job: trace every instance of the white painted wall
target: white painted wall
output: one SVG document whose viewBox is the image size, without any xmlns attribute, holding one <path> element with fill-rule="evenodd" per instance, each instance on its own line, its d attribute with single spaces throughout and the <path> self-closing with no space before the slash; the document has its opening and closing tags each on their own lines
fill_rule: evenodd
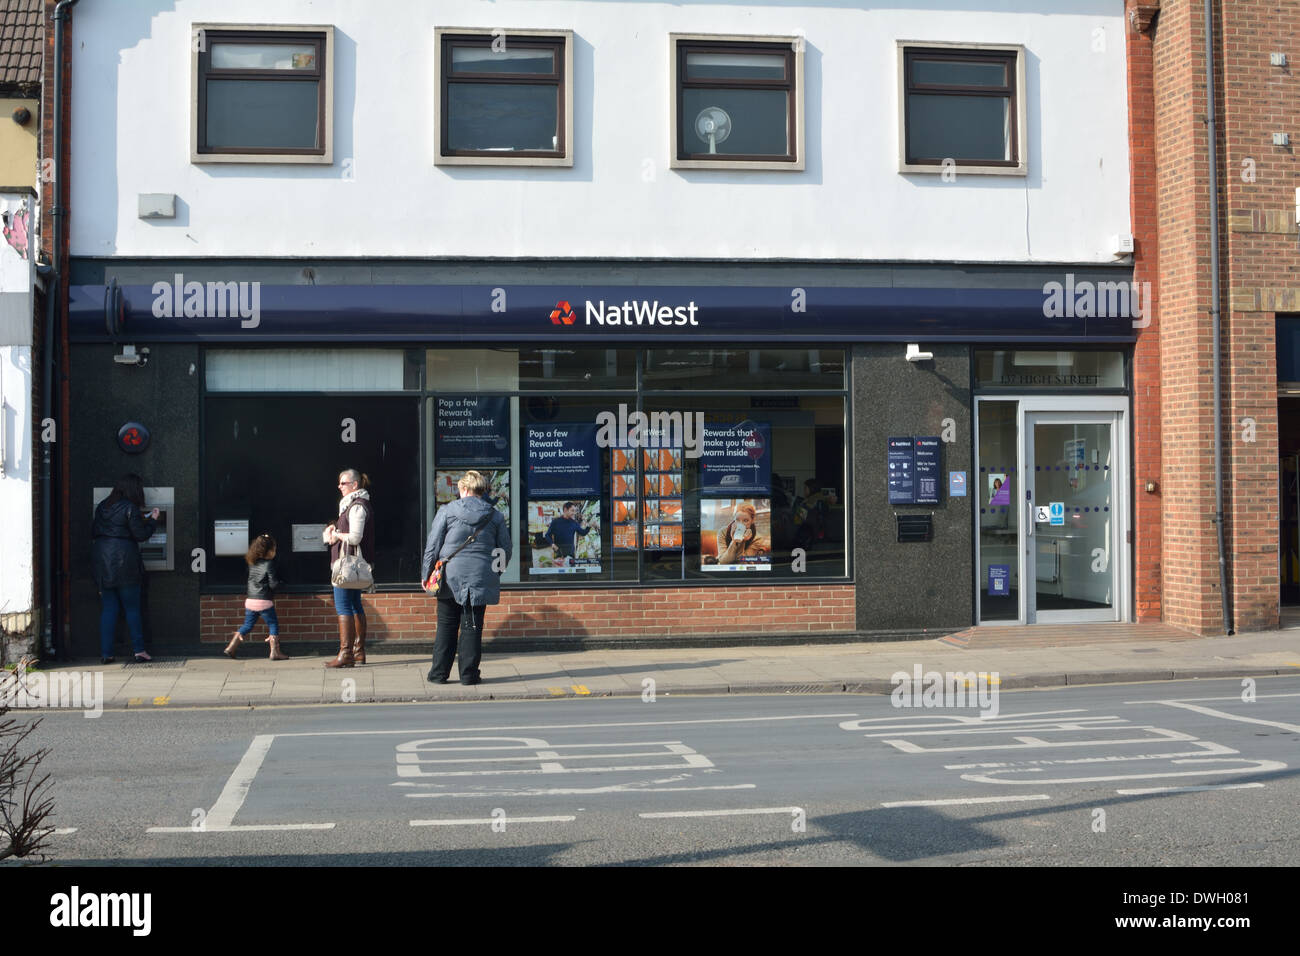
<svg viewBox="0 0 1300 956">
<path fill-rule="evenodd" d="M 0 570 L 0 616 L 26 613 L 32 611 L 33 585 L 32 567 L 33 551 L 32 523 L 33 485 L 31 417 L 32 387 L 33 270 L 30 250 L 11 230 L 0 242 L 0 411 L 2 417 L 0 451 L 3 473 L 0 477 Z M 1 194 L 0 203 L 12 226 L 15 217 L 32 209 L 36 200 L 22 195 Z M 19 243 L 27 254 L 22 254 L 14 244 Z"/>
<path fill-rule="evenodd" d="M 74 13 L 72 253 L 81 256 L 382 256 L 758 258 L 1112 263 L 1109 237 L 1129 231 L 1123 3 L 1119 0 L 901 0 L 881 10 L 842 0 L 800 4 L 764 0 L 662 3 L 615 0 L 312 0 L 136 0 L 78 5 Z M 190 23 L 328 23 L 336 27 L 335 160 L 333 167 L 190 164 Z M 433 166 L 434 30 L 436 26 L 571 29 L 576 33 L 575 163 L 572 169 Z M 669 171 L 669 32 L 806 35 L 807 171 L 801 172 Z M 959 176 L 956 182 L 897 172 L 897 39 L 1025 44 L 1027 51 L 1029 177 Z M 171 222 L 138 220 L 136 196 L 145 192 L 178 194 L 179 216 Z"/>
</svg>

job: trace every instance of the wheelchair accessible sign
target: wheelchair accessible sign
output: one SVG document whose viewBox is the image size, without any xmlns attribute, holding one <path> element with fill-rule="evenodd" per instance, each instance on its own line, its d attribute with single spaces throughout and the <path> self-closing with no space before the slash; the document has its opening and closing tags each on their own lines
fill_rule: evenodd
<svg viewBox="0 0 1300 956">
<path fill-rule="evenodd" d="M 1035 524 L 1049 524 L 1053 526 L 1064 526 L 1065 507 L 1063 502 L 1053 502 L 1046 506 L 1040 505 L 1035 507 Z"/>
</svg>

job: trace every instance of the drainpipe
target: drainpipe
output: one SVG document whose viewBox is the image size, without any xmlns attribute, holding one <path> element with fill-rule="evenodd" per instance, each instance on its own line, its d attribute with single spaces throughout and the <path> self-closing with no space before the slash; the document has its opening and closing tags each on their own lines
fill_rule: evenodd
<svg viewBox="0 0 1300 956">
<path fill-rule="evenodd" d="M 61 311 L 58 306 L 61 290 L 61 245 L 65 210 L 61 204 L 63 187 L 62 176 L 64 154 L 63 133 L 63 52 L 69 11 L 79 0 L 60 0 L 52 16 L 55 28 L 53 99 L 53 132 L 54 188 L 52 200 L 52 227 L 51 260 L 48 269 L 41 270 L 46 282 L 46 313 L 42 384 L 42 418 L 57 421 L 54 383 L 58 368 L 56 360 L 57 324 Z M 54 618 L 55 610 L 53 579 L 53 442 L 42 442 L 41 471 L 41 565 L 43 622 L 43 643 L 46 656 L 51 658 L 56 654 Z"/>
<path fill-rule="evenodd" d="M 1223 416 L 1221 386 L 1221 335 L 1218 188 L 1216 113 L 1214 70 L 1213 0 L 1204 0 L 1208 133 L 1208 150 L 1211 236 L 1211 275 L 1212 287 L 1211 310 L 1213 349 L 1213 374 L 1215 437 L 1214 452 L 1216 510 L 1214 521 L 1217 527 L 1219 570 L 1224 635 L 1233 634 L 1230 612 L 1226 563 L 1223 473 Z"/>
</svg>

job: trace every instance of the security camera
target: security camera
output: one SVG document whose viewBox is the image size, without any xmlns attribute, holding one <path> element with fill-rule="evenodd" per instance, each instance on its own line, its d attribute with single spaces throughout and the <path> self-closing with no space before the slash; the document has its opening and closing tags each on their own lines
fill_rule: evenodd
<svg viewBox="0 0 1300 956">
<path fill-rule="evenodd" d="M 918 362 L 933 360 L 933 352 L 921 352 L 919 344 L 913 343 L 909 343 L 906 350 L 905 357 L 908 362 Z"/>
<path fill-rule="evenodd" d="M 113 360 L 116 364 L 142 367 L 147 364 L 149 353 L 148 347 L 137 350 L 134 345 L 123 345 L 121 354 L 113 355 Z"/>
</svg>

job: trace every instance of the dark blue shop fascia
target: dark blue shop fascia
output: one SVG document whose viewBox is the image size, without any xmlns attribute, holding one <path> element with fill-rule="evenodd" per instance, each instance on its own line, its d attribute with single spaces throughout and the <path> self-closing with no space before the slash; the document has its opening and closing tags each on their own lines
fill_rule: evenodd
<svg viewBox="0 0 1300 956">
<path fill-rule="evenodd" d="M 1045 289 L 858 287 L 806 287 L 801 297 L 789 287 L 398 285 L 259 285 L 255 291 L 246 283 L 241 316 L 239 290 L 225 285 L 209 294 L 209 283 L 203 283 L 203 315 L 183 315 L 186 292 L 158 286 L 123 285 L 121 333 L 108 335 L 105 285 L 73 285 L 70 291 L 70 336 L 73 341 L 242 343 L 365 342 L 588 344 L 715 342 L 868 342 L 872 341 L 1066 343 L 1118 344 L 1136 341 L 1130 316 L 1105 317 L 1050 314 Z"/>
</svg>

